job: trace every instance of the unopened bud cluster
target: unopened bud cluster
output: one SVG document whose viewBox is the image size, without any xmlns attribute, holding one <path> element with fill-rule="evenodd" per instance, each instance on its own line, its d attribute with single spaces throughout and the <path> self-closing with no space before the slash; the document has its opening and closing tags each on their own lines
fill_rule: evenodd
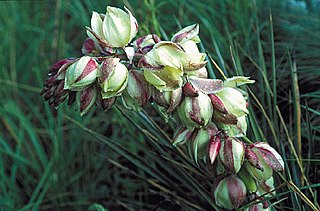
<svg viewBox="0 0 320 211">
<path fill-rule="evenodd" d="M 173 146 L 186 143 L 192 152 L 195 161 L 202 159 L 215 167 L 214 199 L 218 205 L 227 209 L 236 209 L 251 197 L 257 197 L 273 189 L 272 171 L 283 171 L 284 166 L 281 156 L 271 147 L 267 143 L 259 142 L 252 144 L 245 144 L 240 138 L 246 135 L 247 123 L 248 105 L 245 92 L 237 87 L 241 85 L 253 83 L 248 77 L 238 76 L 224 80 L 208 78 L 206 66 L 206 54 L 200 52 L 197 45 L 200 41 L 198 24 L 187 26 L 172 36 L 170 41 L 161 40 L 156 34 L 150 34 L 134 39 L 138 31 L 138 25 L 136 19 L 128 9 L 124 10 L 108 6 L 105 14 L 93 13 L 91 19 L 91 26 L 86 28 L 88 38 L 84 41 L 82 49 L 83 56 L 79 58 L 72 58 L 59 61 L 50 68 L 47 80 L 41 93 L 50 104 L 57 106 L 67 99 L 69 106 L 76 101 L 82 116 L 97 104 L 105 110 L 109 110 L 117 100 L 127 108 L 138 111 L 149 103 L 158 107 L 162 114 L 182 124 L 175 132 Z M 252 209 L 256 209 L 261 205 L 255 205 Z"/>
</svg>

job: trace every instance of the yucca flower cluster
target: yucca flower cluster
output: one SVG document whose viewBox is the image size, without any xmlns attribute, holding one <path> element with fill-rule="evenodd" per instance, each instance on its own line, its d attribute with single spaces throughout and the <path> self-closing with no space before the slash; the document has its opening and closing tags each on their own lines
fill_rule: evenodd
<svg viewBox="0 0 320 211">
<path fill-rule="evenodd" d="M 91 26 L 86 28 L 88 37 L 84 42 L 82 49 L 83 56 L 79 58 L 70 58 L 59 61 L 50 68 L 48 78 L 44 83 L 44 87 L 41 93 L 49 103 L 57 106 L 68 98 L 68 105 L 77 102 L 82 116 L 96 105 L 100 105 L 104 110 L 109 110 L 117 100 L 127 108 L 138 111 L 149 103 L 153 103 L 163 115 L 181 124 L 173 136 L 173 146 L 186 143 L 196 163 L 201 159 L 213 167 L 213 198 L 218 205 L 227 209 L 234 209 L 251 200 L 261 200 L 260 196 L 273 190 L 273 171 L 283 171 L 284 165 L 281 157 L 268 143 L 260 142 L 248 144 L 241 141 L 241 137 L 246 136 L 248 108 L 247 93 L 238 88 L 242 85 L 253 83 L 248 77 L 238 76 L 224 80 L 208 78 L 206 66 L 206 54 L 200 52 L 197 45 L 200 41 L 198 24 L 187 26 L 172 36 L 171 41 L 164 41 L 154 34 L 149 34 L 138 38 L 133 41 L 138 31 L 138 25 L 136 19 L 128 9 L 123 10 L 108 6 L 105 14 L 92 13 Z M 248 210 L 262 210 L 267 209 L 267 203 L 254 205 Z"/>
</svg>

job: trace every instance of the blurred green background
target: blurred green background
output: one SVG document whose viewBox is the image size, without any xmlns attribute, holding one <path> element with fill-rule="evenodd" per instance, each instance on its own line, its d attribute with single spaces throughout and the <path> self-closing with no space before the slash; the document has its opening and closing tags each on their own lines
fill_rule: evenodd
<svg viewBox="0 0 320 211">
<path fill-rule="evenodd" d="M 143 113 L 135 113 L 115 108 L 105 113 L 97 108 L 81 118 L 76 107 L 69 108 L 62 104 L 58 109 L 50 108 L 39 94 L 48 70 L 53 63 L 64 58 L 81 56 L 82 41 L 86 38 L 85 26 L 89 26 L 92 11 L 104 13 L 107 5 L 121 7 L 126 6 L 132 11 L 139 24 L 139 34 L 156 33 L 166 40 L 182 27 L 195 23 L 200 23 L 201 46 L 226 76 L 241 75 L 250 76 L 257 82 L 247 88 L 250 99 L 250 123 L 248 136 L 251 141 L 267 141 L 280 152 L 286 162 L 286 171 L 280 176 L 276 176 L 277 194 L 269 200 L 273 209 L 286 210 L 310 210 L 317 206 L 317 196 L 320 184 L 320 103 L 320 0 L 314 0 L 260 0 L 205 0 L 197 1 L 191 0 L 83 1 L 38 1 L 0 1 L 0 8 L 0 154 L 0 210 L 89 210 L 104 210 L 91 204 L 97 203 L 109 210 L 205 210 L 218 209 L 213 203 L 210 191 L 212 179 L 204 163 L 197 167 L 188 156 L 178 152 L 169 145 L 172 130 L 169 125 L 162 125 L 160 116 L 150 107 L 151 117 Z M 208 68 L 212 77 L 222 78 L 221 74 L 209 58 Z"/>
</svg>

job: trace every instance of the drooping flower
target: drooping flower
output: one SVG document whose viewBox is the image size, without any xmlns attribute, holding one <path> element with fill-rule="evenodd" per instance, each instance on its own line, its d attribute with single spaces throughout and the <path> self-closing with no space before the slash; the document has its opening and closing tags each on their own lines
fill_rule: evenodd
<svg viewBox="0 0 320 211">
<path fill-rule="evenodd" d="M 105 99 L 110 98 L 121 95 L 122 91 L 126 88 L 128 81 L 128 70 L 125 65 L 121 63 L 119 58 L 107 58 L 101 64 L 99 69 L 100 73 L 98 81 L 102 90 L 102 98 Z"/>
<path fill-rule="evenodd" d="M 77 61 L 70 66 L 69 66 L 67 70 L 66 69 L 65 78 L 64 89 L 69 90 L 75 91 L 79 91 L 83 90 L 93 83 L 94 83 L 96 79 L 98 76 L 98 64 L 94 58 L 87 56 L 83 56 Z"/>
<path fill-rule="evenodd" d="M 166 108 L 166 111 L 168 114 L 173 112 L 180 104 L 182 100 L 182 88 L 180 87 L 171 91 L 160 91 L 157 89 L 152 89 L 152 97 L 153 101 L 157 103 L 158 105 L 163 107 Z"/>
<path fill-rule="evenodd" d="M 207 95 L 201 92 L 198 93 L 200 94 L 196 97 L 188 97 L 186 96 L 178 107 L 178 112 L 180 119 L 187 127 L 192 128 L 194 127 L 199 128 L 207 126 L 211 119 L 212 118 L 213 110 L 210 99 Z"/>
<path fill-rule="evenodd" d="M 238 207 L 244 203 L 246 195 L 246 189 L 245 185 L 239 177 L 235 175 L 231 175 L 221 180 L 217 186 L 214 191 L 214 196 L 216 204 L 217 204 L 222 207 L 229 210 L 237 209 Z"/>
<path fill-rule="evenodd" d="M 79 93 L 79 100 L 81 116 L 87 113 L 92 106 L 96 103 L 97 95 L 97 91 L 95 86 L 91 86 L 83 90 Z"/>
<path fill-rule="evenodd" d="M 122 97 L 124 101 L 126 107 L 131 108 L 135 110 L 139 110 L 139 109 L 147 104 L 149 99 L 151 95 L 150 89 L 148 83 L 146 82 L 142 72 L 139 70 L 131 70 L 129 71 L 128 80 L 128 84 L 126 88 Z"/>
<path fill-rule="evenodd" d="M 111 47 L 125 47 L 136 35 L 138 31 L 138 26 L 137 22 L 135 18 L 129 10 L 125 7 L 126 12 L 118 8 L 117 8 L 109 6 L 108 5 L 106 14 L 103 21 L 103 26 L 102 28 L 105 39 Z"/>
<path fill-rule="evenodd" d="M 242 142 L 238 139 L 234 137 L 225 137 L 225 140 L 222 142 L 221 147 L 219 154 L 220 159 L 222 163 L 228 172 L 235 173 L 239 172 L 242 166 L 244 159 L 245 151 L 245 147 L 243 142 Z"/>
</svg>

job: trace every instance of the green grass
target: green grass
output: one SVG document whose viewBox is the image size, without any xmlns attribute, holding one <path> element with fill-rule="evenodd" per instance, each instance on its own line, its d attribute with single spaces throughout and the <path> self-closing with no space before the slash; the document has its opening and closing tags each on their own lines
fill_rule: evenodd
<svg viewBox="0 0 320 211">
<path fill-rule="evenodd" d="M 0 6 L 0 29 L 1 33 L 0 60 L 0 210 L 87 210 L 92 203 L 99 203 L 108 209 L 149 210 L 155 209 L 164 210 L 176 209 L 189 210 L 200 210 L 219 209 L 212 201 L 210 186 L 213 179 L 203 162 L 197 167 L 185 152 L 184 146 L 175 150 L 171 147 L 172 129 L 176 124 L 164 125 L 159 115 L 151 108 L 146 108 L 152 114 L 130 112 L 118 106 L 105 113 L 97 108 L 81 118 L 75 107 L 69 108 L 63 104 L 56 110 L 48 106 L 39 94 L 48 69 L 56 60 L 80 55 L 82 42 L 86 37 L 84 29 L 89 24 L 92 10 L 103 12 L 110 1 L 1 1 Z M 168 38 L 181 27 L 194 23 L 200 23 L 200 35 L 203 47 L 226 76 L 239 75 L 251 76 L 257 82 L 247 88 L 250 99 L 250 127 L 247 137 L 252 141 L 267 141 L 281 153 L 287 163 L 285 172 L 276 176 L 277 194 L 269 200 L 277 210 L 310 210 L 318 205 L 320 146 L 319 108 L 320 46 L 320 23 L 316 7 L 306 10 L 293 7 L 291 1 L 273 1 L 268 5 L 263 1 L 207 1 L 141 0 L 118 2 L 111 5 L 121 7 L 125 5 L 133 11 L 139 23 L 141 35 L 152 32 Z M 208 68 L 212 77 L 223 78 L 220 72 L 211 61 Z"/>
</svg>

